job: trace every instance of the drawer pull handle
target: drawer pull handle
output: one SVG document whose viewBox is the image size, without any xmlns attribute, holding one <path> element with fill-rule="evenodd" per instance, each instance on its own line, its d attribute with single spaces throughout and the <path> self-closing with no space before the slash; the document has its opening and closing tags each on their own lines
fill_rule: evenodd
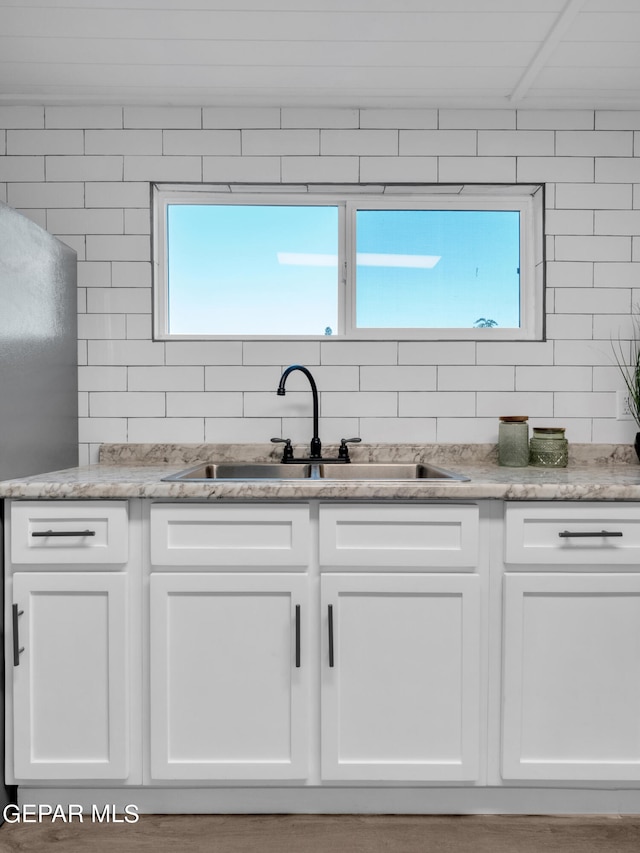
<svg viewBox="0 0 640 853">
<path fill-rule="evenodd" d="M 13 625 L 12 623 L 13 639 L 13 662 L 14 666 L 19 666 L 20 662 L 20 654 L 24 651 L 24 647 L 20 647 L 19 642 L 19 634 L 18 619 L 24 612 L 23 610 L 19 610 L 17 604 L 13 604 L 12 609 Z"/>
<path fill-rule="evenodd" d="M 300 630 L 301 610 L 300 605 L 295 605 L 295 664 L 296 668 L 300 668 L 301 664 L 301 634 Z"/>
<path fill-rule="evenodd" d="M 31 531 L 31 537 L 76 537 L 95 536 L 96 532 L 92 530 L 76 531 L 61 531 L 48 530 L 44 531 Z"/>
<path fill-rule="evenodd" d="M 328 640 L 329 662 L 329 667 L 334 668 L 334 642 L 333 619 L 333 605 L 329 604 L 328 607 Z"/>
<path fill-rule="evenodd" d="M 584 538 L 607 537 L 623 537 L 623 531 L 608 531 L 604 530 L 600 531 L 574 531 L 574 532 L 565 530 L 558 533 L 560 538 Z"/>
</svg>

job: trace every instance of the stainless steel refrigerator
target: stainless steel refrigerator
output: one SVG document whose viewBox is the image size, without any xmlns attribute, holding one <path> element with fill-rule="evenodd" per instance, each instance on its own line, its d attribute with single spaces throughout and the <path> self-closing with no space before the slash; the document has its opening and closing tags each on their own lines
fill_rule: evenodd
<svg viewBox="0 0 640 853">
<path fill-rule="evenodd" d="M 0 202 L 0 481 L 78 465 L 77 328 L 76 253 L 23 215 Z M 4 671 L 0 701 L 2 759 L 0 781 L 0 813 L 13 794 L 4 784 Z M 2 502 L 0 500 L 0 538 L 3 532 Z M 0 566 L 4 556 L 4 544 L 2 540 Z"/>
</svg>

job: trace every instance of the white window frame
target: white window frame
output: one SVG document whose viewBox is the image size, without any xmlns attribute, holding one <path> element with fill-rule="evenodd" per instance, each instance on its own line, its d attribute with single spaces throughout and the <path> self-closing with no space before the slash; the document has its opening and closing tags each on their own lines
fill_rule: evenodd
<svg viewBox="0 0 640 853">
<path fill-rule="evenodd" d="M 215 185 L 153 184 L 152 188 L 153 200 L 153 326 L 155 340 L 319 340 L 323 341 L 374 340 L 544 340 L 544 270 L 544 185 L 410 185 L 361 185 L 330 187 L 271 185 L 249 187 L 231 184 Z M 317 205 L 328 204 L 338 207 L 340 278 L 338 285 L 338 331 L 332 335 L 239 335 L 169 334 L 168 326 L 167 206 L 171 204 Z M 359 209 L 390 209 L 479 210 L 517 210 L 520 214 L 520 328 L 485 327 L 459 328 L 357 328 L 355 324 L 356 282 L 355 216 Z"/>
</svg>

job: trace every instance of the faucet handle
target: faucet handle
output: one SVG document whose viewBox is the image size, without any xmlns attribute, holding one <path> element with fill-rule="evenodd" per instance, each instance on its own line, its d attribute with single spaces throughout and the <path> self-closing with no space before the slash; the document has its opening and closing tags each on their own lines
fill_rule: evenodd
<svg viewBox="0 0 640 853">
<path fill-rule="evenodd" d="M 359 443 L 362 439 L 358 437 L 347 439 L 341 439 L 340 446 L 338 452 L 338 457 L 346 461 L 346 462 L 350 462 L 349 452 L 347 445 L 349 443 Z"/>
<path fill-rule="evenodd" d="M 288 438 L 285 439 L 281 438 L 275 437 L 270 439 L 272 443 L 283 443 L 285 446 L 283 452 L 282 462 L 287 462 L 293 459 L 293 450 L 291 440 Z"/>
</svg>

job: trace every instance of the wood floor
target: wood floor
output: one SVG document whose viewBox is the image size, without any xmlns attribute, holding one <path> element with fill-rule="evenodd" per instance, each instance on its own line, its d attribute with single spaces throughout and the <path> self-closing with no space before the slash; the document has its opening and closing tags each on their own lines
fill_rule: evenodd
<svg viewBox="0 0 640 853">
<path fill-rule="evenodd" d="M 640 816 L 563 816 L 541 817 L 505 816 L 379 816 L 251 815 L 247 816 L 193 815 L 141 815 L 137 824 L 61 823 L 3 825 L 0 829 L 0 853 L 640 853 Z"/>
</svg>

